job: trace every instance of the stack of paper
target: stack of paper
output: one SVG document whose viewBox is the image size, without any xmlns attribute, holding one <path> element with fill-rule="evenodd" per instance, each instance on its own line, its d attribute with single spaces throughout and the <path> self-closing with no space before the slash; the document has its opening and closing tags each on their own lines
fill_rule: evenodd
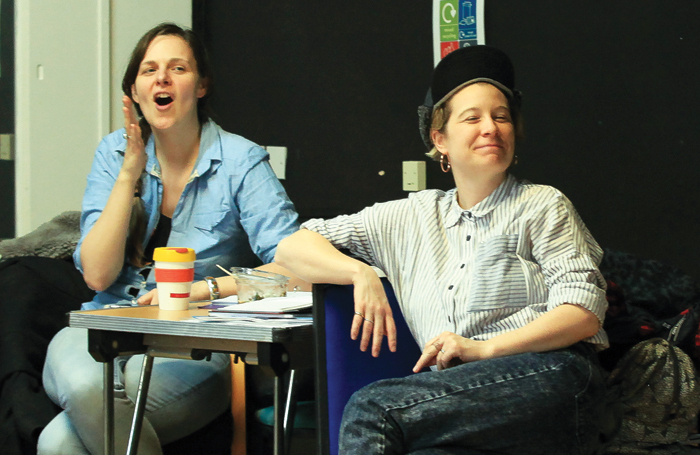
<svg viewBox="0 0 700 455">
<path fill-rule="evenodd" d="M 289 314 L 281 315 L 271 315 L 281 317 L 270 317 L 269 315 L 245 313 L 235 313 L 231 312 L 225 313 L 217 313 L 211 312 L 209 316 L 193 316 L 192 322 L 214 323 L 232 325 L 247 325 L 254 324 L 260 326 L 267 326 L 278 327 L 287 326 L 310 325 L 314 322 L 311 316 L 293 316 Z"/>
<path fill-rule="evenodd" d="M 236 303 L 234 304 L 220 305 L 223 303 L 232 303 L 230 298 L 216 300 L 212 302 L 212 307 L 209 312 L 225 312 L 255 314 L 282 314 L 303 311 L 312 307 L 312 292 L 291 292 L 285 297 L 271 297 L 260 300 L 240 304 Z"/>
</svg>

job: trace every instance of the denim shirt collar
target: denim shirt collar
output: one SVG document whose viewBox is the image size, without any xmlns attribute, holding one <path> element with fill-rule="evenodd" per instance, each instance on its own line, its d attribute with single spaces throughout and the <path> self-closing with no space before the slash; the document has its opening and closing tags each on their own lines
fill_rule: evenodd
<svg viewBox="0 0 700 455">
<path fill-rule="evenodd" d="M 193 171 L 192 178 L 204 175 L 209 171 L 214 172 L 221 164 L 223 157 L 223 153 L 221 141 L 219 135 L 219 130 L 213 121 L 209 120 L 203 125 L 200 138 L 199 155 Z"/>
<path fill-rule="evenodd" d="M 517 179 L 509 173 L 504 180 L 492 193 L 469 210 L 462 209 L 458 202 L 457 195 L 457 189 L 455 188 L 446 193 L 446 197 L 441 201 L 441 211 L 445 227 L 450 228 L 455 226 L 463 219 L 473 220 L 485 216 L 494 210 L 502 200 L 517 184 Z"/>
<path fill-rule="evenodd" d="M 215 171 L 221 163 L 223 154 L 217 126 L 213 120 L 209 120 L 203 125 L 200 139 L 199 154 L 189 181 L 205 174 L 209 171 Z M 151 175 L 160 179 L 161 177 L 160 165 L 156 157 L 155 150 L 155 141 L 153 135 L 151 135 L 145 147 L 145 151 L 147 155 L 146 171 Z M 125 138 L 118 144 L 117 151 L 123 155 L 128 144 Z"/>
</svg>

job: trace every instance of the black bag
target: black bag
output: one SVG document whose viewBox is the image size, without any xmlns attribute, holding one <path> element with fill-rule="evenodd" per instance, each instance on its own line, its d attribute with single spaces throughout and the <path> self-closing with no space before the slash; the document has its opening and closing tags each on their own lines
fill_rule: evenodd
<svg viewBox="0 0 700 455">
<path fill-rule="evenodd" d="M 42 371 L 48 345 L 53 336 L 67 324 L 66 312 L 79 309 L 82 303 L 91 300 L 95 293 L 87 287 L 82 276 L 70 260 L 41 257 L 20 257 L 7 259 L 0 262 L 0 308 L 2 315 L 0 319 L 0 452 L 4 455 L 31 455 L 36 453 L 37 439 L 41 431 L 60 410 L 47 396 L 42 385 Z"/>
<path fill-rule="evenodd" d="M 671 454 L 698 453 L 699 449 L 690 445 L 696 443 L 697 429 L 697 416 L 700 409 L 700 385 L 692 361 L 681 349 L 660 338 L 654 338 L 637 344 L 622 358 L 617 366 L 609 376 L 607 382 L 610 401 L 617 403 L 614 410 L 620 419 L 621 426 L 607 447 L 605 453 L 638 454 Z"/>
<path fill-rule="evenodd" d="M 600 268 L 608 283 L 607 298 L 609 305 L 604 325 L 610 341 L 610 348 L 599 354 L 602 366 L 611 371 L 623 355 L 639 342 L 653 338 L 662 338 L 679 347 L 700 366 L 698 328 L 700 321 L 700 289 L 693 279 L 678 269 L 669 266 L 654 260 L 639 259 L 629 254 L 606 249 Z"/>
</svg>

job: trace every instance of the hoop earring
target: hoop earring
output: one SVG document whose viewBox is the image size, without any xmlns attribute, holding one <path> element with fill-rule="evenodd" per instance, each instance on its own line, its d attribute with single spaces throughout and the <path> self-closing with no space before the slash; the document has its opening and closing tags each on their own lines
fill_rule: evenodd
<svg viewBox="0 0 700 455">
<path fill-rule="evenodd" d="M 451 168 L 451 163 L 450 165 L 449 159 L 446 154 L 441 154 L 440 163 L 441 168 L 444 173 L 445 173 L 449 172 Z"/>
<path fill-rule="evenodd" d="M 518 165 L 519 162 L 518 155 L 514 155 L 513 162 L 512 161 L 512 166 L 514 166 Z"/>
</svg>

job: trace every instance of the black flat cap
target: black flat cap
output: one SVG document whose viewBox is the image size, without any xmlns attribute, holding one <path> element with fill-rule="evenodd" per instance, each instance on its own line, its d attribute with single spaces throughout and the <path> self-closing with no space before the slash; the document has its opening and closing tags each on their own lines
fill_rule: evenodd
<svg viewBox="0 0 700 455">
<path fill-rule="evenodd" d="M 503 52 L 493 47 L 481 45 L 460 48 L 447 55 L 439 62 L 434 71 L 431 86 L 426 96 L 424 104 L 418 108 L 419 122 L 419 130 L 424 143 L 428 149 L 432 149 L 432 142 L 430 138 L 430 128 L 433 110 L 444 103 L 465 86 L 479 82 L 486 82 L 495 86 L 503 92 L 511 103 L 520 104 L 521 94 L 514 89 L 515 81 L 514 67 L 508 56 Z"/>
<path fill-rule="evenodd" d="M 431 86 L 432 98 L 435 102 L 433 107 L 438 106 L 464 86 L 478 82 L 489 82 L 501 90 L 509 99 L 513 98 L 515 78 L 514 69 L 512 63 L 507 55 L 496 48 L 482 45 L 461 48 L 450 53 L 441 60 L 435 69 Z"/>
</svg>

